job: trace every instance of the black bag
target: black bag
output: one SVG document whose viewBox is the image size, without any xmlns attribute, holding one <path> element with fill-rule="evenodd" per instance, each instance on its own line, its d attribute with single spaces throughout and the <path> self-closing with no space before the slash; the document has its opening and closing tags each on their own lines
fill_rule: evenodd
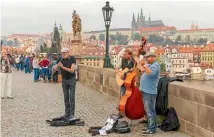
<svg viewBox="0 0 214 137">
<path fill-rule="evenodd" d="M 118 122 L 115 127 L 115 129 L 114 127 L 115 132 L 120 133 L 127 133 L 131 131 L 131 130 L 127 121 L 120 121 L 122 122 Z"/>
<path fill-rule="evenodd" d="M 167 109 L 164 113 L 165 118 L 162 122 L 162 123 L 159 128 L 164 131 L 176 131 L 178 130 L 180 126 L 176 111 L 175 110 L 173 107 L 171 107 Z"/>
<path fill-rule="evenodd" d="M 78 118 L 68 121 L 64 119 L 56 118 L 55 118 L 51 120 L 46 120 L 46 123 L 50 125 L 51 126 L 59 127 L 62 126 L 73 126 L 71 125 L 80 126 L 84 126 L 85 122 L 80 120 L 79 118 Z"/>
</svg>

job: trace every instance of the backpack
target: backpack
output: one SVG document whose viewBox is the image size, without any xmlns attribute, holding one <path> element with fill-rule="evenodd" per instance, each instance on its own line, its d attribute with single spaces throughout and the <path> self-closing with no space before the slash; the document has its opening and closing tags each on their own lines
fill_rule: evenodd
<svg viewBox="0 0 214 137">
<path fill-rule="evenodd" d="M 121 133 L 126 133 L 131 132 L 131 129 L 127 121 L 119 121 L 116 125 L 114 129 L 116 131 L 114 132 Z"/>
<path fill-rule="evenodd" d="M 176 111 L 175 110 L 173 107 L 171 107 L 167 109 L 166 110 L 164 113 L 165 118 L 162 122 L 162 123 L 159 127 L 161 130 L 166 131 L 176 131 L 178 130 L 180 126 Z"/>
</svg>

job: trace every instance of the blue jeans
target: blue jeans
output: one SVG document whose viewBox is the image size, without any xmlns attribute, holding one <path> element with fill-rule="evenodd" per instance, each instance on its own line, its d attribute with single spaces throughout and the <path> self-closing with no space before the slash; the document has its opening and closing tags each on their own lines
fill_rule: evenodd
<svg viewBox="0 0 214 137">
<path fill-rule="evenodd" d="M 48 76 L 51 80 L 52 74 L 52 68 L 48 68 L 49 70 L 49 74 Z"/>
<path fill-rule="evenodd" d="M 21 71 L 25 70 L 24 69 L 24 66 L 22 62 L 20 64 Z"/>
<path fill-rule="evenodd" d="M 156 112 L 155 108 L 156 100 L 157 95 L 155 94 L 150 94 L 143 92 L 142 92 L 145 111 L 146 111 L 147 118 L 148 120 L 147 129 L 152 132 L 156 132 Z"/>
<path fill-rule="evenodd" d="M 17 71 L 19 70 L 20 66 L 20 64 L 18 63 L 16 63 L 16 67 Z"/>
<path fill-rule="evenodd" d="M 120 97 L 124 95 L 125 94 L 126 88 L 123 84 L 120 88 Z"/>
<path fill-rule="evenodd" d="M 49 69 L 47 68 L 42 68 L 43 78 L 43 80 L 46 80 L 46 75 L 48 78 L 48 80 L 50 80 Z"/>
<path fill-rule="evenodd" d="M 34 81 L 39 80 L 39 68 L 34 68 Z"/>
<path fill-rule="evenodd" d="M 30 70 L 30 65 L 26 65 L 25 68 L 25 73 L 31 73 Z"/>
</svg>

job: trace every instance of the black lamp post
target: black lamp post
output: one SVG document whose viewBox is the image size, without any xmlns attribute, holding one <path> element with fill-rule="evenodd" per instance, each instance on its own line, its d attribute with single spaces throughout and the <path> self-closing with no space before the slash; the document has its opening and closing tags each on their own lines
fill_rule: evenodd
<svg viewBox="0 0 214 137">
<path fill-rule="evenodd" d="M 105 6 L 102 8 L 104 19 L 106 30 L 106 52 L 104 60 L 104 68 L 114 68 L 114 67 L 111 63 L 111 61 L 109 55 L 109 29 L 111 20 L 112 14 L 114 10 L 111 6 L 110 8 L 109 2 L 107 1 Z"/>
</svg>

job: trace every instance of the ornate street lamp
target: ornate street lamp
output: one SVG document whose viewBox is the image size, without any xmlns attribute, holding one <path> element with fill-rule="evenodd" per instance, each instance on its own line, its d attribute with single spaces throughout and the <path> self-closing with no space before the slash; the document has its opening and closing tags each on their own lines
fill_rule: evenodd
<svg viewBox="0 0 214 137">
<path fill-rule="evenodd" d="M 111 61 L 109 55 L 109 29 L 111 20 L 112 14 L 114 10 L 111 6 L 110 8 L 109 2 L 107 1 L 105 6 L 102 8 L 104 20 L 106 29 L 106 52 L 104 60 L 104 68 L 114 68 L 114 67 L 111 63 Z"/>
</svg>

